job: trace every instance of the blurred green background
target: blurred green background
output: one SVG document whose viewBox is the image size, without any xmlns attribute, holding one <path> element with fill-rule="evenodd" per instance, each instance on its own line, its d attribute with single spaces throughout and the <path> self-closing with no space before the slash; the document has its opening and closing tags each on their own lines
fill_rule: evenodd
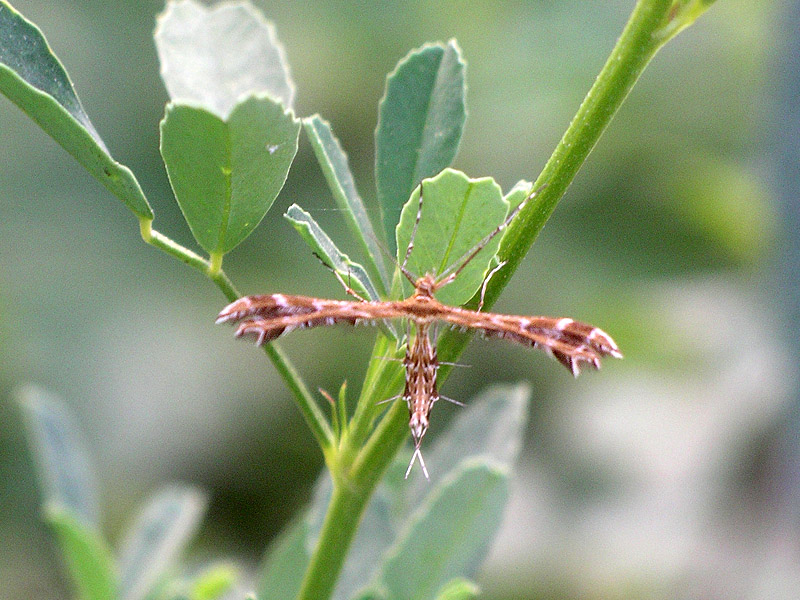
<svg viewBox="0 0 800 600">
<path fill-rule="evenodd" d="M 506 313 L 566 315 L 597 324 L 612 333 L 627 357 L 575 381 L 548 358 L 500 341 L 474 341 L 442 392 L 465 402 L 487 382 L 528 381 L 535 387 L 533 416 L 506 521 L 478 578 L 488 598 L 791 598 L 800 586 L 800 538 L 798 534 L 797 357 L 797 137 L 788 120 L 797 112 L 800 3 L 722 0 L 657 55 L 598 145 L 495 309 Z M 63 397 L 85 431 L 104 490 L 105 526 L 115 540 L 147 493 L 172 479 L 194 483 L 211 493 L 210 512 L 195 548 L 197 556 L 231 556 L 248 569 L 256 564 L 272 537 L 305 504 L 322 460 L 288 393 L 264 356 L 212 322 L 226 300 L 204 277 L 140 241 L 136 219 L 12 104 L 0 97 L 0 588 L 12 598 L 64 598 L 68 592 L 49 533 L 39 518 L 39 493 L 12 390 L 34 382 Z M 298 114 L 322 113 L 347 149 L 362 197 L 373 205 L 373 132 L 386 74 L 412 47 L 456 37 L 468 62 L 468 122 L 456 166 L 473 177 L 493 175 L 507 191 L 519 178 L 535 179 L 605 60 L 633 7 L 632 1 L 439 2 L 256 2 L 275 23 L 296 80 Z M 159 78 L 152 33 L 162 1 L 16 0 L 13 6 L 40 26 L 69 73 L 90 117 L 114 156 L 134 170 L 156 213 L 155 227 L 191 247 L 196 247 L 173 199 L 158 151 L 158 125 L 167 96 Z M 278 291 L 340 298 L 342 290 L 280 215 L 294 201 L 305 208 L 338 240 L 349 239 L 305 138 L 286 186 L 259 229 L 226 259 L 226 271 L 245 293 Z M 337 389 L 346 378 L 355 397 L 375 334 L 369 329 L 333 328 L 293 334 L 283 345 L 313 388 Z M 438 405 L 430 435 L 458 409 Z"/>
</svg>

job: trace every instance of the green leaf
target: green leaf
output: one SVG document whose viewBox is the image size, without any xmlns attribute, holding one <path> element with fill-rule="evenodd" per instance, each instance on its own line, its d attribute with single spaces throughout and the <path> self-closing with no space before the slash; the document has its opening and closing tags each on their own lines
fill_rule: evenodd
<svg viewBox="0 0 800 600">
<path fill-rule="evenodd" d="M 190 600 L 217 600 L 232 589 L 238 577 L 238 569 L 231 565 L 227 564 L 218 564 L 210 567 L 203 571 L 194 581 L 190 594 Z"/>
<path fill-rule="evenodd" d="M 493 463 L 511 471 L 518 457 L 523 441 L 527 423 L 531 392 L 527 384 L 493 385 L 470 398 L 466 406 L 457 412 L 456 417 L 435 441 L 425 455 L 429 467 L 430 481 L 419 478 L 408 491 L 409 505 L 412 508 L 423 502 L 433 486 L 447 478 L 466 461 L 481 457 L 488 457 Z M 465 446 L 465 439 L 470 442 Z"/>
<path fill-rule="evenodd" d="M 22 408 L 44 496 L 44 503 L 58 506 L 74 515 L 85 527 L 99 531 L 99 505 L 97 495 L 97 484 L 89 458 L 79 431 L 72 418 L 59 399 L 37 386 L 27 386 L 16 392 Z"/>
<path fill-rule="evenodd" d="M 509 212 L 517 207 L 530 193 L 533 185 L 531 182 L 524 180 L 519 180 L 504 197 L 509 207 Z"/>
<path fill-rule="evenodd" d="M 195 532 L 205 510 L 206 502 L 204 494 L 192 487 L 170 486 L 156 493 L 142 509 L 128 533 L 122 547 L 120 555 L 121 591 L 123 600 L 139 600 L 145 598 L 159 580 L 174 563 L 178 555 Z"/>
<path fill-rule="evenodd" d="M 403 206 L 411 193 L 424 178 L 431 177 L 450 165 L 456 154 L 466 118 L 464 64 L 455 39 L 446 44 L 427 45 L 407 55 L 387 78 L 386 91 L 379 108 L 379 119 L 376 131 L 376 179 L 378 198 L 382 211 L 385 231 L 389 245 L 395 242 L 394 232 Z"/>
<path fill-rule="evenodd" d="M 348 165 L 347 157 L 338 140 L 332 133 L 329 123 L 317 115 L 302 120 L 304 127 L 337 205 L 345 214 L 352 232 L 361 245 L 363 251 L 383 288 L 383 293 L 388 285 L 388 277 L 382 257 L 380 245 L 361 198 L 357 191 L 353 177 Z"/>
<path fill-rule="evenodd" d="M 161 151 L 175 196 L 198 243 L 211 255 L 221 255 L 230 251 L 248 236 L 259 223 L 276 198 L 284 183 L 297 149 L 300 122 L 280 104 L 265 96 L 252 96 L 237 104 L 226 121 L 201 108 L 177 104 L 168 105 L 165 117 L 161 124 Z"/>
<path fill-rule="evenodd" d="M 117 597 L 117 582 L 114 563 L 111 551 L 96 530 L 89 526 L 69 508 L 56 502 L 49 502 L 45 507 L 46 520 L 53 527 L 73 582 L 77 597 L 82 600 L 111 600 Z"/>
<path fill-rule="evenodd" d="M 41 30 L 15 10 L 4 0 L 0 0 L 0 91 L 20 108 L 113 194 L 118 197 L 139 219 L 152 220 L 153 213 L 136 179 L 130 170 L 113 159 L 80 103 L 69 77 L 60 61 L 52 52 Z"/>
<path fill-rule="evenodd" d="M 363 267 L 352 260 L 338 249 L 334 243 L 310 215 L 294 203 L 289 208 L 284 216 L 294 227 L 316 255 L 329 267 L 339 274 L 343 281 L 363 299 L 373 301 L 381 299 L 376 289 Z M 389 322 L 378 322 L 378 326 L 384 334 L 391 339 L 396 340 L 398 336 Z"/>
<path fill-rule="evenodd" d="M 379 586 L 389 591 L 388 597 L 407 600 L 426 599 L 433 597 L 444 584 L 455 577 L 469 576 L 476 570 L 488 549 L 491 540 L 502 519 L 502 515 L 508 496 L 508 471 L 481 460 L 468 462 L 439 485 L 429 499 L 415 511 L 403 533 L 383 562 L 378 580 Z"/>
<path fill-rule="evenodd" d="M 361 265 L 351 260 L 347 255 L 340 251 L 329 237 L 309 214 L 297 205 L 293 204 L 289 208 L 284 216 L 294 227 L 316 255 L 329 267 L 336 271 L 349 286 L 365 300 L 378 300 L 379 296 L 367 273 Z"/>
<path fill-rule="evenodd" d="M 473 582 L 462 578 L 456 578 L 445 584 L 436 596 L 436 600 L 470 600 L 478 597 L 480 590 L 478 586 Z"/>
<path fill-rule="evenodd" d="M 258 598 L 292 598 L 296 597 L 300 589 L 305 572 L 311 558 L 311 551 L 308 541 L 310 533 L 310 528 L 307 515 L 303 515 L 300 519 L 286 528 L 272 544 L 259 570 L 260 576 L 258 583 Z M 325 507 L 321 506 L 318 510 L 323 511 Z"/>
<path fill-rule="evenodd" d="M 414 247 L 407 264 L 407 269 L 418 276 L 428 273 L 440 274 L 450 266 L 462 262 L 481 240 L 502 222 L 509 210 L 499 186 L 491 178 L 471 179 L 459 171 L 447 169 L 435 177 L 424 182 L 422 213 L 414 240 Z M 453 282 L 435 294 L 441 302 L 452 305 L 460 305 L 468 301 L 480 287 L 500 243 L 499 234 L 469 263 Z M 403 261 L 418 214 L 419 186 L 404 207 L 396 231 L 399 263 Z"/>
<path fill-rule="evenodd" d="M 172 101 L 200 105 L 224 120 L 243 96 L 256 94 L 268 96 L 292 108 L 294 89 L 282 45 L 278 42 L 274 27 L 249 2 L 222 3 L 210 9 L 190 0 L 171 1 L 158 19 L 154 36 L 161 65 L 161 74 Z"/>
</svg>

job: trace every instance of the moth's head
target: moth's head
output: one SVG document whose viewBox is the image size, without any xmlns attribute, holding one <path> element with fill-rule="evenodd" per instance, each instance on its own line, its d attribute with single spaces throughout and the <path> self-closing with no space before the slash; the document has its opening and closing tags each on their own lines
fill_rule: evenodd
<svg viewBox="0 0 800 600">
<path fill-rule="evenodd" d="M 415 296 L 420 297 L 432 297 L 437 288 L 435 275 L 427 274 L 415 280 Z"/>
</svg>

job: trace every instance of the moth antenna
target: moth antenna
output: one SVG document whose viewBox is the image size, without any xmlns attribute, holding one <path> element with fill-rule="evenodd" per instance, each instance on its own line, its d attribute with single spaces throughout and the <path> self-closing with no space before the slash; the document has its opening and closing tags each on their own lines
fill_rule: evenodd
<svg viewBox="0 0 800 600">
<path fill-rule="evenodd" d="M 423 202 L 423 183 L 420 181 L 419 187 L 420 191 L 419 196 L 418 209 L 415 221 L 406 251 L 404 260 L 400 268 L 402 271 L 407 272 L 406 267 L 408 261 L 412 251 L 413 251 L 415 238 L 418 228 L 419 223 L 421 219 Z"/>
<path fill-rule="evenodd" d="M 541 186 L 532 192 L 516 207 L 511 211 L 504 221 L 475 245 L 472 249 L 468 251 L 458 260 L 453 263 L 439 275 L 435 288 L 438 289 L 452 282 L 475 256 L 497 235 L 507 228 L 510 223 L 522 209 L 546 187 L 546 184 Z"/>
<path fill-rule="evenodd" d="M 414 463 L 417 458 L 423 471 L 424 476 L 428 480 L 430 479 L 419 446 L 417 445 L 412 456 L 411 460 L 405 475 L 405 479 L 407 479 L 410 473 Z"/>
</svg>

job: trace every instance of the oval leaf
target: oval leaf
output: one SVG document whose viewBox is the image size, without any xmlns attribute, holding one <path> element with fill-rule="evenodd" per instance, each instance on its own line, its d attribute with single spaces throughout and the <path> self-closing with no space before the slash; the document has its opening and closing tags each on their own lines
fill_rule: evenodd
<svg viewBox="0 0 800 600">
<path fill-rule="evenodd" d="M 258 224 L 271 206 L 284 183 L 297 149 L 300 122 L 280 104 L 265 96 L 254 96 L 238 103 L 226 121 L 203 109 L 185 105 L 169 104 L 161 127 L 161 151 L 175 196 L 196 240 L 210 254 L 225 254 L 246 238 Z"/>
<path fill-rule="evenodd" d="M 162 490 L 152 497 L 144 507 L 126 536 L 120 555 L 121 590 L 123 600 L 139 600 L 146 597 L 152 588 L 173 564 L 175 559 L 195 532 L 205 510 L 206 504 L 205 496 L 195 488 L 174 486 Z"/>
<path fill-rule="evenodd" d="M 408 600 L 433 598 L 444 584 L 454 578 L 469 576 L 476 570 L 488 550 L 490 542 L 501 521 L 508 494 L 507 471 L 481 461 L 473 461 L 465 465 L 439 486 L 430 499 L 416 510 L 404 533 L 388 554 L 382 565 L 377 588 L 389 590 L 388 597 Z"/>
<path fill-rule="evenodd" d="M 428 273 L 439 274 L 452 265 L 462 263 L 479 242 L 503 221 L 509 209 L 498 186 L 491 178 L 471 179 L 459 171 L 447 169 L 440 174 L 424 182 L 422 211 L 414 240 L 414 247 L 407 263 L 408 270 L 418 276 Z M 457 305 L 467 302 L 480 287 L 499 246 L 501 236 L 497 235 L 472 259 L 454 281 L 435 294 L 442 303 Z M 398 261 L 402 263 L 417 219 L 419 204 L 419 186 L 404 207 L 397 228 Z"/>
<path fill-rule="evenodd" d="M 242 96 L 258 93 L 267 95 L 292 108 L 294 89 L 282 45 L 278 42 L 274 27 L 248 2 L 223 3 L 211 9 L 190 0 L 169 3 L 158 19 L 155 35 L 162 76 L 172 102 L 185 101 L 202 106 L 222 118 L 226 118 Z"/>
<path fill-rule="evenodd" d="M 136 179 L 130 170 L 113 159 L 86 114 L 62 64 L 52 52 L 41 30 L 18 13 L 4 0 L 0 0 L 0 91 L 20 108 L 113 194 L 141 219 L 153 220 L 153 213 Z"/>
<path fill-rule="evenodd" d="M 43 490 L 45 503 L 59 506 L 78 517 L 84 525 L 96 531 L 99 529 L 99 505 L 97 495 L 97 483 L 80 433 L 59 399 L 37 386 L 27 386 L 18 391 L 18 399 L 23 409 L 29 437 Z"/>
<path fill-rule="evenodd" d="M 413 190 L 424 178 L 431 177 L 450 165 L 456 154 L 466 118 L 464 63 L 455 39 L 446 44 L 427 45 L 405 57 L 388 77 L 385 94 L 380 104 L 378 125 L 376 131 L 376 179 L 378 198 L 382 211 L 387 241 L 392 245 L 395 241 L 394 232 L 403 206 Z"/>
</svg>

